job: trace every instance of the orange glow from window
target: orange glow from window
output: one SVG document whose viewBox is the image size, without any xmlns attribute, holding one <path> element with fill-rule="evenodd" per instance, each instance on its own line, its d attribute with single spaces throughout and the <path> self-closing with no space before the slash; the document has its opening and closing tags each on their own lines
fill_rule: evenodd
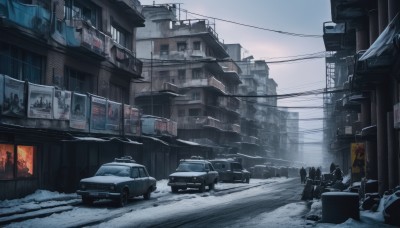
<svg viewBox="0 0 400 228">
<path fill-rule="evenodd" d="M 33 175 L 34 157 L 35 147 L 31 146 L 17 146 L 18 171 L 17 174 L 18 177 L 29 177 Z"/>
<path fill-rule="evenodd" d="M 0 179 L 12 179 L 14 174 L 14 145 L 6 144 L 0 144 Z"/>
</svg>

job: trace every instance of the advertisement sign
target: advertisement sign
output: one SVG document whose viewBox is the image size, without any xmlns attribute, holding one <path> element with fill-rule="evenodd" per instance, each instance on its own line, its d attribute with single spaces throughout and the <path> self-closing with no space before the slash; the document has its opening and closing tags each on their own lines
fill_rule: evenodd
<svg viewBox="0 0 400 228">
<path fill-rule="evenodd" d="M 24 91 L 25 87 L 25 83 L 22 81 L 17 80 L 7 76 L 5 76 L 4 81 L 4 100 L 2 114 L 5 115 L 19 117 L 24 117 L 26 112 L 25 105 L 25 95 Z"/>
<path fill-rule="evenodd" d="M 38 85 L 29 83 L 28 88 L 28 116 L 29 118 L 33 118 L 52 119 L 53 117 L 53 99 L 54 87 L 50 86 Z"/>
<path fill-rule="evenodd" d="M 126 134 L 130 134 L 132 133 L 131 128 L 131 123 L 130 119 L 131 113 L 131 106 L 129 105 L 124 104 L 123 107 L 123 113 L 124 133 Z"/>
<path fill-rule="evenodd" d="M 70 122 L 70 126 L 71 128 L 83 130 L 86 129 L 87 121 L 87 114 L 86 110 L 87 100 L 87 96 L 83 94 L 75 93 L 75 91 L 72 95 L 71 108 Z"/>
<path fill-rule="evenodd" d="M 131 118 L 130 116 L 131 124 L 131 131 L 134 135 L 139 136 L 141 135 L 141 128 L 140 113 L 139 109 L 135 108 L 132 108 L 131 111 Z"/>
<path fill-rule="evenodd" d="M 107 101 L 107 129 L 110 130 L 115 131 L 119 131 L 120 127 L 121 117 L 121 103 L 119 103 L 111 101 Z"/>
<path fill-rule="evenodd" d="M 353 177 L 355 177 L 352 179 L 360 179 L 365 176 L 366 167 L 365 154 L 365 147 L 364 143 L 352 143 L 351 146 L 351 161 L 352 166 L 351 168 Z"/>
<path fill-rule="evenodd" d="M 105 98 L 96 97 L 92 96 L 91 99 L 91 129 L 101 130 L 105 130 L 106 124 L 106 102 L 107 102 Z"/>
<path fill-rule="evenodd" d="M 54 119 L 65 120 L 69 120 L 70 118 L 71 97 L 71 92 L 69 91 L 64 91 L 56 89 L 55 90 L 54 94 L 53 107 L 53 111 Z"/>
</svg>

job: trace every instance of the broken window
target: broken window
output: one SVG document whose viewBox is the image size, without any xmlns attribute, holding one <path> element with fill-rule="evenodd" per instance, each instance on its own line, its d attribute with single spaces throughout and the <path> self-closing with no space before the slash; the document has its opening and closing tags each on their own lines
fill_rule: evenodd
<svg viewBox="0 0 400 228">
<path fill-rule="evenodd" d="M 19 145 L 18 144 L 16 148 L 13 144 L 0 144 L 0 180 L 8 180 L 18 178 L 23 178 L 30 177 L 34 176 L 34 172 L 35 158 L 36 147 L 32 146 Z"/>
<path fill-rule="evenodd" d="M 24 146 L 18 145 L 17 148 L 17 177 L 32 177 L 34 173 L 34 160 L 35 148 L 32 146 Z"/>
</svg>

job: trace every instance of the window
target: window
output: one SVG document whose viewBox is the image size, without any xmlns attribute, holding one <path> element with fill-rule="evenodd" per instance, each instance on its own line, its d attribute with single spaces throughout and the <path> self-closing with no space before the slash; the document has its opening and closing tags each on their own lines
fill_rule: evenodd
<svg viewBox="0 0 400 228">
<path fill-rule="evenodd" d="M 130 49 L 129 39 L 130 35 L 127 31 L 123 29 L 119 26 L 114 23 L 111 26 L 111 36 L 114 41 L 119 44 L 126 48 Z"/>
<path fill-rule="evenodd" d="M 200 100 L 200 92 L 193 92 L 191 98 L 191 100 Z"/>
<path fill-rule="evenodd" d="M 37 84 L 41 84 L 41 79 L 44 72 L 44 67 L 43 65 L 44 59 L 40 56 L 34 53 L 27 51 L 14 46 L 3 43 L 0 43 L 0 73 L 4 74 L 19 80 L 28 81 Z"/>
<path fill-rule="evenodd" d="M 180 52 L 185 51 L 187 47 L 187 46 L 186 42 L 178 42 L 177 45 L 177 50 Z"/>
<path fill-rule="evenodd" d="M 12 144 L 0 144 L 0 180 L 7 180 L 17 178 L 25 178 L 34 176 L 34 171 L 35 157 L 36 147 L 32 146 L 18 145 L 16 147 Z"/>
<path fill-rule="evenodd" d="M 83 93 L 87 92 L 91 92 L 90 77 L 90 75 L 85 73 L 74 70 L 70 68 L 66 67 L 65 70 L 65 76 L 67 88 L 69 90 Z"/>
<path fill-rule="evenodd" d="M 201 110 L 199 109 L 189 109 L 189 116 L 200 116 L 200 114 Z"/>
<path fill-rule="evenodd" d="M 68 20 L 81 20 L 88 21 L 95 27 L 100 28 L 101 26 L 100 21 L 101 23 L 101 13 L 100 15 L 101 10 L 97 6 L 86 1 L 66 0 L 65 0 L 64 9 L 65 19 Z"/>
<path fill-rule="evenodd" d="M 186 80 L 186 70 L 178 70 L 178 80 L 182 82 L 185 82 Z"/>
<path fill-rule="evenodd" d="M 200 68 L 196 68 L 192 70 L 192 79 L 199 79 L 201 78 L 201 74 L 202 72 Z"/>
<path fill-rule="evenodd" d="M 109 98 L 110 100 L 122 103 L 127 104 L 129 103 L 128 88 L 124 87 L 125 86 L 118 85 L 114 83 L 110 82 L 109 93 Z"/>
<path fill-rule="evenodd" d="M 193 43 L 193 50 L 200 50 L 200 41 L 196 41 L 194 42 Z"/>
<path fill-rule="evenodd" d="M 165 45 L 161 45 L 160 48 L 160 55 L 169 55 L 169 45 L 167 44 L 163 44 Z"/>
<path fill-rule="evenodd" d="M 186 113 L 185 114 L 185 109 L 181 109 L 179 110 L 178 111 L 178 117 L 184 117 Z"/>
<path fill-rule="evenodd" d="M 139 171 L 137 167 L 136 167 L 132 169 L 132 178 L 138 178 L 139 176 Z"/>
<path fill-rule="evenodd" d="M 145 170 L 143 169 L 145 168 L 139 168 L 139 173 L 141 178 L 145 177 L 149 177 L 148 176 Z"/>
</svg>

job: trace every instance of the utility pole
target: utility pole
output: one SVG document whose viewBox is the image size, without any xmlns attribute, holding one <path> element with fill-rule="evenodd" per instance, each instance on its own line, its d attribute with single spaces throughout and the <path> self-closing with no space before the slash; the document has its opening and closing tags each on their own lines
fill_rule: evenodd
<svg viewBox="0 0 400 228">
<path fill-rule="evenodd" d="M 150 74 L 150 89 L 151 105 L 151 115 L 153 115 L 153 90 L 152 86 L 153 82 L 152 78 L 153 76 L 153 52 L 151 52 L 151 59 Z"/>
</svg>

